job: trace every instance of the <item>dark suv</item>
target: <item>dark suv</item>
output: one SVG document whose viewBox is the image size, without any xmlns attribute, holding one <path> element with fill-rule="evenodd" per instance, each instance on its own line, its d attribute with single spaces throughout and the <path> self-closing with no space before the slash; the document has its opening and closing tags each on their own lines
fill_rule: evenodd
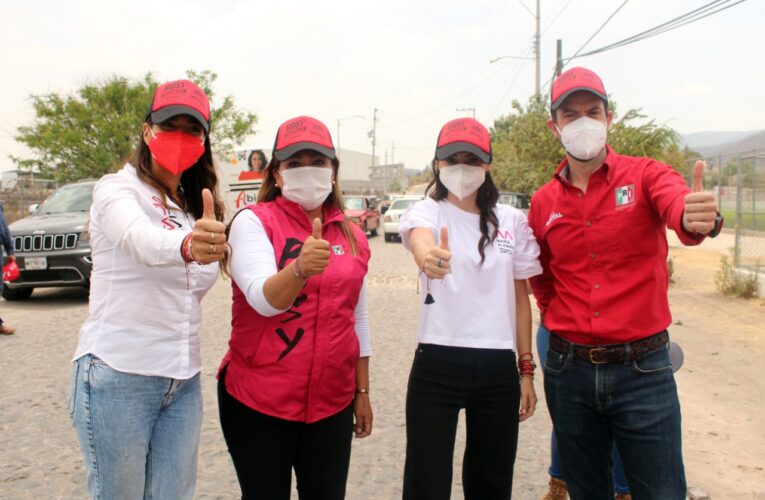
<svg viewBox="0 0 765 500">
<path fill-rule="evenodd" d="M 29 298 L 35 288 L 50 287 L 81 286 L 88 287 L 92 265 L 88 233 L 89 212 L 92 201 L 92 192 L 96 181 L 85 181 L 63 186 L 50 195 L 35 211 L 31 216 L 15 222 L 9 226 L 13 236 L 15 253 L 21 276 L 15 281 L 4 284 L 2 295 L 6 300 L 21 300 Z"/>
</svg>

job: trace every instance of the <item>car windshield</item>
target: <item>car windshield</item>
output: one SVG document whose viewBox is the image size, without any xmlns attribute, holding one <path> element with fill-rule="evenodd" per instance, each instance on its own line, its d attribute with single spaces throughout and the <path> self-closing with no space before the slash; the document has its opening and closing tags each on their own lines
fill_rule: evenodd
<svg viewBox="0 0 765 500">
<path fill-rule="evenodd" d="M 350 197 L 345 199 L 345 205 L 347 209 L 364 210 L 366 206 L 363 198 L 357 197 Z"/>
<path fill-rule="evenodd" d="M 79 184 L 63 187 L 57 190 L 42 203 L 36 212 L 38 214 L 53 214 L 71 212 L 87 212 L 90 208 L 92 201 L 92 192 L 95 184 L 87 183 L 89 184 Z"/>
<path fill-rule="evenodd" d="M 420 200 L 414 199 L 397 199 L 390 205 L 390 210 L 404 210 L 408 208 Z"/>
</svg>

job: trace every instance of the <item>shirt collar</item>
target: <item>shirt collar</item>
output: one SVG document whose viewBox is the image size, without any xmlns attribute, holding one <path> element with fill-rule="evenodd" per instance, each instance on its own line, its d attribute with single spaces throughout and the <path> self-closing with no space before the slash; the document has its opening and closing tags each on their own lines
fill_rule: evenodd
<svg viewBox="0 0 765 500">
<path fill-rule="evenodd" d="M 606 181 L 609 185 L 611 182 L 611 167 L 613 167 L 615 158 L 615 153 L 609 144 L 605 144 L 607 154 L 602 164 L 592 173 L 603 171 L 605 174 Z M 570 169 L 567 157 L 564 158 L 559 165 L 556 170 L 554 177 L 559 181 L 566 184 L 571 184 L 570 177 Z"/>
</svg>

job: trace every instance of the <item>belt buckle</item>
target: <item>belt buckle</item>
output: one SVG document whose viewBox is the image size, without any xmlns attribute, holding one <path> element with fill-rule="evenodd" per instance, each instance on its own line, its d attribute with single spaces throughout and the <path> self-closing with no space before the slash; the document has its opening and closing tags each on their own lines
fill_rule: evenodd
<svg viewBox="0 0 765 500">
<path fill-rule="evenodd" d="M 598 352 L 606 351 L 608 349 L 601 347 L 599 348 L 593 348 L 589 350 L 589 359 L 590 363 L 597 365 L 603 364 L 607 364 L 609 362 L 605 361 L 597 361 L 593 360 L 593 353 Z"/>
</svg>

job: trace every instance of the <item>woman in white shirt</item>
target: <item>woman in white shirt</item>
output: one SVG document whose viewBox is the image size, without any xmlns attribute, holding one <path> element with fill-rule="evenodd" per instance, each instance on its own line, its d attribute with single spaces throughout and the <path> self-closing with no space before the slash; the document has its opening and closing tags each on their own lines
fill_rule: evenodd
<svg viewBox="0 0 765 500">
<path fill-rule="evenodd" d="M 90 214 L 90 239 L 93 263 L 88 317 L 82 327 L 75 356 L 69 409 L 86 464 L 88 489 L 93 498 L 156 498 L 191 499 L 195 486 L 198 443 L 202 417 L 202 402 L 199 375 L 201 362 L 200 347 L 201 300 L 216 279 L 226 246 L 222 202 L 217 197 L 217 184 L 209 138 L 210 107 L 206 94 L 192 81 L 182 80 L 161 84 L 154 94 L 133 159 L 117 173 L 104 176 L 95 186 Z"/>
<path fill-rule="evenodd" d="M 440 131 L 433 165 L 434 179 L 428 187 L 429 196 L 411 207 L 399 223 L 404 246 L 411 251 L 420 270 L 424 298 L 417 338 L 418 343 L 410 375 L 406 406 L 407 444 L 403 499 L 450 499 L 453 454 L 459 410 L 465 409 L 467 438 L 462 475 L 465 499 L 510 499 L 519 423 L 532 415 L 537 401 L 532 382 L 534 366 L 531 350 L 531 312 L 525 279 L 540 273 L 539 248 L 523 214 L 513 207 L 496 204 L 499 195 L 490 175 L 491 151 L 489 131 L 475 120 L 466 118 L 450 121 Z"/>
</svg>

